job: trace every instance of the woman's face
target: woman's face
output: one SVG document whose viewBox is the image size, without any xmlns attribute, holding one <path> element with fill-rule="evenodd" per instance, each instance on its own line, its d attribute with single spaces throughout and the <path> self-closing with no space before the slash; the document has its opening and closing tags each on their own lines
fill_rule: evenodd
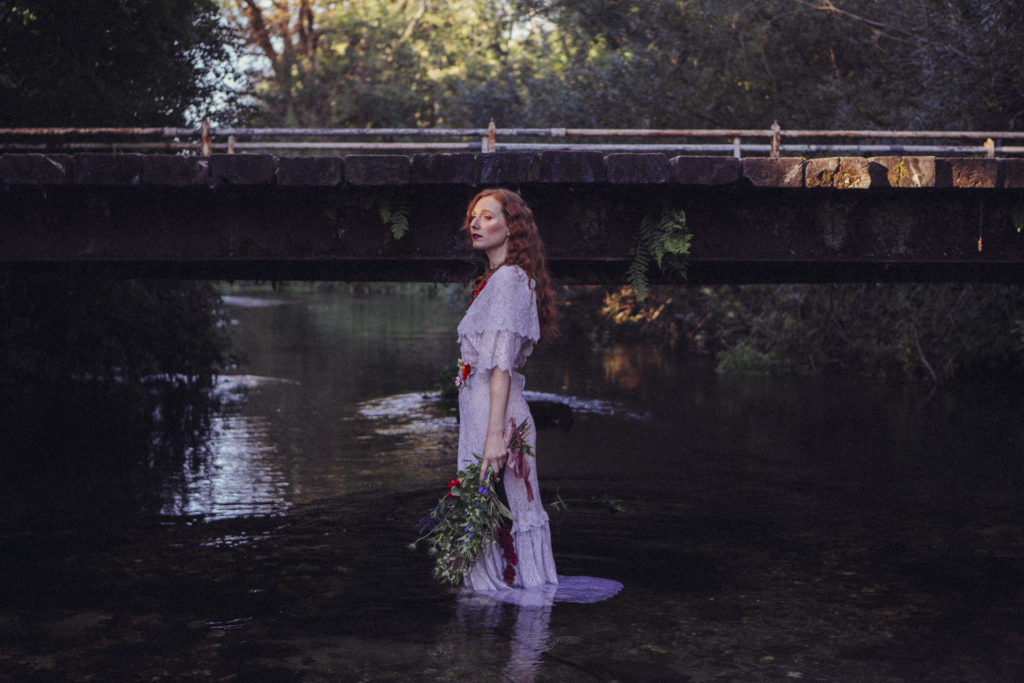
<svg viewBox="0 0 1024 683">
<path fill-rule="evenodd" d="M 504 215 L 503 208 L 499 201 L 493 197 L 487 196 L 478 200 L 471 212 L 470 230 L 473 248 L 487 252 L 493 264 L 495 256 L 500 254 L 503 259 L 509 235 L 509 229 Z"/>
</svg>

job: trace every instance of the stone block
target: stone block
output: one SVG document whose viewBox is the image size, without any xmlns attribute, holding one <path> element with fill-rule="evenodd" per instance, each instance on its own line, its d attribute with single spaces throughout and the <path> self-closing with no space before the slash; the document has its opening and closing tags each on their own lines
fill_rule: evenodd
<svg viewBox="0 0 1024 683">
<path fill-rule="evenodd" d="M 1017 158 L 1011 159 L 998 159 L 999 181 L 998 186 L 1007 189 L 1019 189 L 1024 188 L 1024 158 Z"/>
<path fill-rule="evenodd" d="M 141 182 L 144 154 L 124 154 L 85 153 L 75 155 L 73 166 L 74 183 L 82 185 L 119 186 L 139 185 Z"/>
<path fill-rule="evenodd" d="M 936 187 L 948 188 L 995 188 L 998 184 L 998 163 L 995 159 L 955 158 L 941 158 L 936 160 Z"/>
<path fill-rule="evenodd" d="M 833 157 L 807 160 L 804 169 L 804 183 L 806 188 L 850 189 L 866 189 L 871 187 L 871 179 L 868 160 L 860 157 Z"/>
<path fill-rule="evenodd" d="M 603 156 L 600 152 L 578 151 L 548 151 L 541 153 L 541 161 L 540 182 L 565 183 L 586 183 L 603 182 L 606 178 L 604 160 Z"/>
<path fill-rule="evenodd" d="M 276 167 L 275 158 L 268 154 L 213 154 L 210 158 L 210 178 L 212 183 L 217 184 L 224 182 L 233 185 L 270 185 L 274 183 Z"/>
<path fill-rule="evenodd" d="M 45 154 L 8 154 L 0 155 L 0 183 L 12 185 L 58 185 L 67 183 L 71 176 L 71 167 L 72 159 L 71 155 L 51 154 Z"/>
<path fill-rule="evenodd" d="M 800 157 L 788 157 L 774 158 L 750 157 L 742 160 L 742 169 L 743 177 L 757 187 L 794 188 L 803 188 L 804 174 L 804 159 Z"/>
<path fill-rule="evenodd" d="M 341 184 L 344 179 L 344 162 L 341 157 L 327 156 L 282 156 L 277 159 L 277 185 L 282 186 L 315 187 L 329 187 Z"/>
<path fill-rule="evenodd" d="M 739 159 L 729 156 L 680 156 L 672 158 L 669 162 L 672 170 L 671 177 L 673 182 L 686 185 L 721 185 L 735 182 L 740 179 L 741 165 Z"/>
<path fill-rule="evenodd" d="M 934 157 L 922 156 L 883 156 L 869 158 L 869 172 L 871 176 L 872 187 L 913 188 L 932 187 L 936 186 L 936 161 Z"/>
<path fill-rule="evenodd" d="M 355 185 L 403 185 L 409 183 L 410 175 L 410 160 L 408 156 L 402 155 L 350 155 L 345 158 L 345 179 L 347 183 Z"/>
<path fill-rule="evenodd" d="M 142 161 L 142 182 L 147 185 L 180 186 L 206 185 L 209 180 L 209 160 L 203 157 L 162 154 L 145 155 Z"/>
<path fill-rule="evenodd" d="M 416 184 L 459 184 L 474 185 L 476 180 L 476 164 L 474 155 L 470 153 L 424 153 L 413 155 L 410 174 L 410 182 Z"/>
<path fill-rule="evenodd" d="M 614 153 L 607 155 L 604 159 L 607 178 L 609 182 L 619 184 L 658 184 L 667 182 L 670 172 L 670 166 L 666 155 L 659 153 Z"/>
<path fill-rule="evenodd" d="M 540 179 L 540 158 L 538 154 L 526 152 L 497 152 L 493 153 L 483 153 L 478 156 L 476 162 L 479 175 L 479 183 L 483 185 L 491 185 L 512 184 L 536 182 Z"/>
</svg>

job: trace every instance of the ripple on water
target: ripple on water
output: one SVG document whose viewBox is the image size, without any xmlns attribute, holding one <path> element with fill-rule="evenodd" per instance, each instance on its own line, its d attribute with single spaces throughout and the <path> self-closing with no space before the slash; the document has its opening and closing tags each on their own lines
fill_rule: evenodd
<svg viewBox="0 0 1024 683">
<path fill-rule="evenodd" d="M 454 466 L 458 440 L 458 419 L 452 404 L 441 400 L 439 392 L 406 392 L 339 406 L 330 440 L 310 439 L 308 432 L 317 425 L 305 423 L 306 417 L 279 409 L 302 383 L 282 378 L 242 374 L 220 376 L 214 389 L 224 409 L 212 419 L 206 446 L 208 456 L 199 468 L 187 471 L 166 486 L 161 514 L 175 516 L 198 516 L 208 519 L 284 513 L 294 505 L 365 489 L 412 490 L 435 486 L 445 478 L 441 471 Z M 628 419 L 649 420 L 649 414 L 632 412 L 616 402 L 540 392 L 526 392 L 527 400 L 566 404 L 576 415 L 615 416 Z"/>
<path fill-rule="evenodd" d="M 267 308 L 287 305 L 291 302 L 282 299 L 278 299 L 248 296 L 238 295 L 225 295 L 220 298 L 225 305 L 243 308 Z"/>
<path fill-rule="evenodd" d="M 447 412 L 438 392 L 430 393 L 414 392 L 373 399 L 357 404 L 357 415 L 375 421 L 374 431 L 378 434 L 389 435 L 435 435 L 454 431 L 457 427 L 457 417 Z"/>
<path fill-rule="evenodd" d="M 524 398 L 528 401 L 549 401 L 563 404 L 569 406 L 575 413 L 602 416 L 614 416 L 621 418 L 644 421 L 652 420 L 652 415 L 647 412 L 638 412 L 629 410 L 620 402 L 597 399 L 587 399 L 576 396 L 556 394 L 544 392 L 523 391 Z"/>
</svg>

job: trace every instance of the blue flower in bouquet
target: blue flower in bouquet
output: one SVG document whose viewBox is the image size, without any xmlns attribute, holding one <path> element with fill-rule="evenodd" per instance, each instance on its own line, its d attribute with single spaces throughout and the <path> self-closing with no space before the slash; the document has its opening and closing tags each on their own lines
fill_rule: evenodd
<svg viewBox="0 0 1024 683">
<path fill-rule="evenodd" d="M 447 490 L 419 524 L 420 537 L 412 545 L 425 540 L 434 559 L 433 575 L 436 579 L 455 585 L 463 583 L 465 576 L 485 550 L 498 542 L 506 559 L 505 581 L 511 586 L 515 576 L 516 554 L 509 524 L 515 517 L 499 496 L 491 496 L 492 471 L 488 471 L 480 484 L 481 455 L 474 454 L 478 461 L 457 473 L 457 478 L 448 482 Z M 506 437 L 511 466 L 516 455 L 521 462 L 515 462 L 511 469 L 515 475 L 524 479 L 530 473 L 522 454 L 533 454 L 525 439 L 530 427 L 528 423 L 517 425 L 511 420 Z"/>
</svg>

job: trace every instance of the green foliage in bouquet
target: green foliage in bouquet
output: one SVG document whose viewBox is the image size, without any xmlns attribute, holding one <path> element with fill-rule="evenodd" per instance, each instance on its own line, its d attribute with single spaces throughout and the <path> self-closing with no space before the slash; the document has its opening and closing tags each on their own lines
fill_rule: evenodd
<svg viewBox="0 0 1024 683">
<path fill-rule="evenodd" d="M 448 491 L 419 523 L 419 530 L 422 535 L 417 541 L 426 541 L 435 560 L 433 572 L 435 579 L 455 585 L 462 584 L 465 575 L 484 551 L 495 541 L 501 526 L 514 517 L 493 488 L 492 472 L 488 472 L 483 482 L 479 482 L 480 462 L 457 472 L 457 478 L 448 483 Z"/>
<path fill-rule="evenodd" d="M 418 525 L 420 536 L 410 547 L 415 548 L 421 540 L 426 542 L 430 553 L 435 561 L 433 573 L 436 580 L 454 585 L 462 585 L 465 576 L 484 552 L 495 542 L 501 542 L 507 563 L 505 579 L 510 585 L 514 576 L 515 554 L 508 528 L 514 518 L 512 512 L 500 499 L 494 487 L 493 472 L 489 470 L 481 483 L 480 476 L 482 456 L 473 454 L 479 461 L 458 472 L 455 479 L 448 482 L 447 491 L 421 520 Z M 517 455 L 521 460 L 523 453 L 532 454 L 532 450 L 525 438 L 529 430 L 529 422 L 525 422 L 507 431 L 510 460 Z"/>
</svg>

